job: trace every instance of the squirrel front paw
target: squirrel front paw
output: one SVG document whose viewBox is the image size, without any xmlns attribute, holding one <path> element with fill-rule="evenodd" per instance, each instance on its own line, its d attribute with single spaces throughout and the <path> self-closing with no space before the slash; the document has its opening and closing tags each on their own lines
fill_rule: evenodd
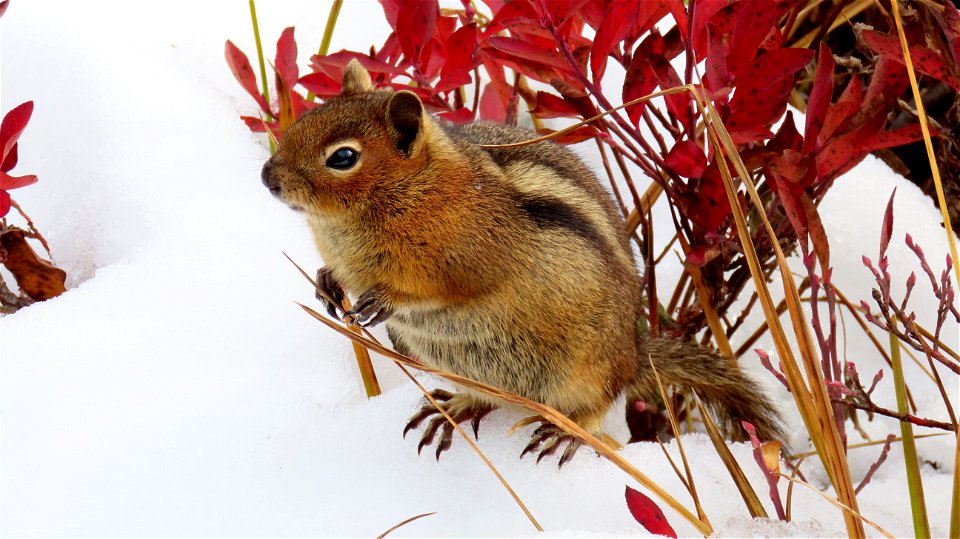
<svg viewBox="0 0 960 539">
<path fill-rule="evenodd" d="M 369 327 L 374 326 L 388 319 L 393 314 L 393 310 L 389 307 L 385 293 L 379 288 L 374 288 L 367 291 L 360 296 L 353 308 L 344 314 L 344 319 L 350 323 L 355 323 L 365 327 Z"/>
<path fill-rule="evenodd" d="M 470 421 L 475 438 L 478 438 L 478 432 L 480 421 L 496 407 L 478 400 L 464 393 L 455 394 L 441 389 L 436 389 L 430 394 L 438 404 L 457 424 Z M 403 434 L 404 438 L 410 430 L 415 429 L 425 420 L 431 416 L 438 415 L 430 420 L 423 432 L 418 447 L 418 455 L 425 446 L 432 444 L 436 435 L 440 430 L 440 437 L 437 443 L 436 452 L 436 457 L 439 461 L 440 454 L 451 447 L 453 438 L 453 426 L 432 403 L 426 401 L 418 412 L 411 417 L 404 429 Z"/>
<path fill-rule="evenodd" d="M 323 267 L 317 270 L 316 277 L 317 289 L 315 294 L 317 299 L 321 302 L 331 317 L 338 318 L 337 311 L 338 308 L 342 310 L 343 301 L 345 297 L 345 292 L 340 284 L 333 275 L 331 269 L 327 267 Z"/>
</svg>

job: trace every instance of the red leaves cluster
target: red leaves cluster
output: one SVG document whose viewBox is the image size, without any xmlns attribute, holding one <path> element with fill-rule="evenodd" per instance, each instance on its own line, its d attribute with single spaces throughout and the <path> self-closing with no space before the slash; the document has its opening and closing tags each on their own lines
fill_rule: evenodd
<svg viewBox="0 0 960 539">
<path fill-rule="evenodd" d="M 0 155 L 0 217 L 6 216 L 11 206 L 10 194 L 6 191 L 36 183 L 38 178 L 34 175 L 27 175 L 16 177 L 8 174 L 18 162 L 18 138 L 25 129 L 33 110 L 33 101 L 28 101 L 9 111 L 4 117 L 0 126 L 0 147 L 3 151 Z"/>
<path fill-rule="evenodd" d="M 515 124 L 521 98 L 535 119 L 591 117 L 610 106 L 601 82 L 612 60 L 627 72 L 619 92 L 624 102 L 695 81 L 690 68 L 679 74 L 671 62 L 682 54 L 702 63 L 700 83 L 753 172 L 762 172 L 777 196 L 793 230 L 805 248 L 811 240 L 823 263 L 830 253 L 815 205 L 835 179 L 873 151 L 910 142 L 921 134 L 915 125 L 888 131 L 886 116 L 907 85 L 898 37 L 865 30 L 862 41 L 879 56 L 876 72 L 868 80 L 854 74 L 842 92 L 834 88 L 835 63 L 830 50 L 786 47 L 783 28 L 791 24 L 799 5 L 797 0 L 698 0 L 689 6 L 680 0 L 484 0 L 493 16 L 478 17 L 469 1 L 463 1 L 463 10 L 440 10 L 437 0 L 380 0 L 392 31 L 380 48 L 364 53 L 345 50 L 311 58 L 311 73 L 299 76 L 292 27 L 284 31 L 277 44 L 276 70 L 277 104 L 266 103 L 247 58 L 228 40 L 226 56 L 234 75 L 257 102 L 265 118 L 244 117 L 251 129 L 262 131 L 266 126 L 279 135 L 291 121 L 315 104 L 297 92 L 297 86 L 323 99 L 338 94 L 344 66 L 354 57 L 364 64 L 378 86 L 410 89 L 419 95 L 428 109 L 453 123 L 483 118 Z M 689 222 L 693 252 L 713 251 L 721 239 L 732 237 L 732 221 L 716 155 L 706 150 L 702 132 L 698 133 L 699 114 L 689 93 L 666 95 L 664 103 L 674 140 L 652 161 L 670 177 L 665 192 Z M 953 58 L 945 58 L 927 46 L 915 45 L 911 49 L 917 69 L 960 90 L 960 76 L 956 67 L 960 49 L 959 12 L 949 4 L 941 17 Z M 772 127 L 782 119 L 799 73 L 813 62 L 818 55 L 804 133 L 797 132 L 790 114 L 775 135 Z M 627 134 L 638 139 L 648 102 L 627 106 Z M 558 137 L 558 142 L 570 143 L 608 135 L 600 123 Z M 554 91 L 532 90 L 520 76 L 549 85 Z M 474 103 L 467 103 L 462 87 L 475 84 Z M 489 80 L 482 88 L 478 77 L 481 67 Z M 663 178 L 646 170 L 658 182 Z"/>
</svg>

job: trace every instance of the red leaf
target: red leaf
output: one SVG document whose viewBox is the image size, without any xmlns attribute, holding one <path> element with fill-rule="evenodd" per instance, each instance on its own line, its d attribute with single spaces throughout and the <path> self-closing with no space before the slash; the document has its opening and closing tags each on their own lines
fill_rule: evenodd
<svg viewBox="0 0 960 539">
<path fill-rule="evenodd" d="M 247 93 L 253 97 L 264 112 L 268 114 L 271 114 L 268 104 L 260 93 L 257 87 L 256 77 L 246 55 L 241 51 L 228 39 L 225 44 L 225 55 L 226 61 L 232 73 Z"/>
<path fill-rule="evenodd" d="M 458 124 L 466 123 L 472 121 L 474 117 L 473 111 L 465 107 L 460 108 L 452 111 L 447 111 L 439 114 L 440 117 L 450 122 Z"/>
<path fill-rule="evenodd" d="M 569 65 L 554 51 L 540 48 L 515 38 L 500 36 L 493 36 L 486 40 L 487 45 L 497 50 L 505 52 L 512 56 L 531 61 L 560 70 L 569 70 Z"/>
<path fill-rule="evenodd" d="M 297 64 L 297 45 L 294 36 L 294 27 L 288 27 L 282 32 L 280 37 L 277 42 L 277 47 L 275 61 L 274 65 L 277 72 L 290 89 L 296 84 L 299 74 Z"/>
<path fill-rule="evenodd" d="M 384 11 L 385 17 L 389 25 L 395 30 L 397 27 L 398 17 L 403 0 L 379 0 L 380 3 Z"/>
<path fill-rule="evenodd" d="M 469 72 L 480 64 L 478 53 L 479 48 L 478 41 L 479 30 L 474 22 L 456 30 L 447 41 L 445 49 L 447 54 L 441 72 L 441 78 L 447 77 L 452 72 L 461 70 Z"/>
<path fill-rule="evenodd" d="M 506 108 L 492 82 L 488 83 L 483 89 L 479 105 L 480 111 L 480 118 L 500 122 L 504 122 L 506 118 L 507 114 Z"/>
<path fill-rule="evenodd" d="M 693 188 L 683 195 L 683 204 L 685 213 L 702 232 L 707 233 L 715 231 L 727 218 L 731 212 L 730 204 L 726 194 L 723 179 L 720 173 L 717 162 L 713 162 L 704 170 L 699 179 L 693 179 L 690 183 Z"/>
<path fill-rule="evenodd" d="M 0 16 L 1 18 L 9 6 L 9 0 L 3 0 L 0 4 Z M 0 215 L 1 216 L 7 212 L 2 212 Z"/>
<path fill-rule="evenodd" d="M 266 122 L 257 117 L 241 116 L 241 119 L 252 132 L 264 132 L 268 129 L 272 132 L 275 137 L 279 138 L 281 133 L 280 134 L 279 123 L 276 121 L 270 122 Z"/>
<path fill-rule="evenodd" d="M 724 32 L 711 23 L 706 25 L 707 37 L 707 60 L 705 64 L 705 86 L 715 94 L 720 94 L 720 90 L 732 86 L 733 76 L 727 65 L 727 60 L 730 56 L 729 34 Z"/>
<path fill-rule="evenodd" d="M 893 204 L 896 192 L 896 188 L 894 188 L 885 211 L 881 230 L 879 258 L 884 258 L 892 233 L 894 222 Z"/>
<path fill-rule="evenodd" d="M 854 75 L 838 101 L 828 108 L 823 122 L 818 128 L 818 141 L 815 147 L 819 153 L 823 148 L 839 132 L 859 127 L 849 120 L 861 110 L 862 96 L 862 84 L 860 78 Z"/>
<path fill-rule="evenodd" d="M 0 165 L 0 171 L 4 172 L 8 172 L 17 165 L 18 157 L 18 143 L 15 143 L 11 148 L 6 157 Z"/>
<path fill-rule="evenodd" d="M 383 61 L 358 52 L 342 50 L 325 56 L 315 55 L 311 57 L 311 65 L 314 70 L 322 72 L 338 81 L 338 85 L 343 76 L 346 65 L 353 59 L 358 60 L 371 75 L 378 74 L 386 74 L 395 75 L 404 74 L 403 70 Z"/>
<path fill-rule="evenodd" d="M 32 114 L 34 106 L 33 101 L 27 101 L 6 113 L 0 125 L 0 147 L 2 147 L 2 154 L 0 154 L 0 162 L 6 162 L 8 155 L 24 130 Z"/>
<path fill-rule="evenodd" d="M 517 20 L 540 21 L 541 17 L 538 11 L 529 1 L 523 0 L 515 0 L 505 4 L 501 9 L 493 11 L 495 14 L 492 20 L 487 26 L 483 36 L 486 39 L 508 28 L 506 21 Z"/>
<path fill-rule="evenodd" d="M 17 177 L 11 176 L 5 172 L 0 172 L 0 189 L 5 190 L 10 190 L 23 187 L 38 182 L 37 176 L 33 175 L 28 175 Z"/>
<path fill-rule="evenodd" d="M 706 26 L 720 10 L 736 2 L 736 0 L 697 0 L 692 15 L 693 20 L 692 25 L 693 35 L 691 36 L 695 52 L 697 58 L 702 58 L 706 55 L 703 54 L 706 43 Z"/>
<path fill-rule="evenodd" d="M 4 217 L 9 211 L 11 207 L 11 199 L 10 194 L 3 190 L 0 190 L 0 218 Z"/>
<path fill-rule="evenodd" d="M 947 38 L 955 64 L 960 62 L 960 11 L 954 6 L 952 2 L 946 2 L 944 5 L 944 13 L 942 27 Z"/>
<path fill-rule="evenodd" d="M 341 82 L 336 80 L 320 71 L 308 74 L 300 78 L 297 82 L 302 86 L 319 97 L 324 98 L 332 97 L 340 94 L 341 90 Z"/>
<path fill-rule="evenodd" d="M 923 137 L 921 128 L 919 124 L 910 124 L 903 127 L 890 131 L 880 131 L 872 140 L 862 141 L 863 146 L 862 151 L 871 152 L 882 149 L 908 144 L 922 139 Z"/>
<path fill-rule="evenodd" d="M 662 39 L 657 33 L 653 33 L 638 45 L 633 54 L 630 65 L 628 67 L 622 92 L 622 101 L 626 103 L 650 94 L 658 86 L 659 82 L 648 57 L 664 49 Z M 634 125 L 638 124 L 647 102 L 641 102 L 626 108 L 628 116 Z"/>
<path fill-rule="evenodd" d="M 808 64 L 814 52 L 806 49 L 776 49 L 758 56 L 749 66 L 745 66 L 736 78 L 737 89 L 730 103 L 731 114 L 727 119 L 727 126 L 735 143 L 753 142 L 770 134 L 768 128 L 784 114 L 787 98 L 793 86 L 794 73 Z"/>
<path fill-rule="evenodd" d="M 689 140 L 681 140 L 675 144 L 666 157 L 664 161 L 665 165 L 682 176 L 689 178 L 699 178 L 703 173 L 707 166 L 706 156 L 701 148 L 695 143 Z"/>
<path fill-rule="evenodd" d="M 578 111 L 570 104 L 562 98 L 548 92 L 538 91 L 536 95 L 536 104 L 535 108 L 529 111 L 531 115 L 541 119 L 567 117 L 574 117 L 578 116 Z"/>
<path fill-rule="evenodd" d="M 676 533 L 670 525 L 662 511 L 653 500 L 640 492 L 628 486 L 627 485 L 625 493 L 626 502 L 631 515 L 648 531 L 655 534 L 674 538 L 678 537 Z"/>
<path fill-rule="evenodd" d="M 756 57 L 761 44 L 774 27 L 777 15 L 775 7 L 770 0 L 741 0 L 733 9 L 734 25 L 730 43 L 730 52 L 727 58 L 728 69 L 736 75 L 742 67 L 749 65 L 750 61 Z"/>
<path fill-rule="evenodd" d="M 613 48 L 626 37 L 633 24 L 638 17 L 639 4 L 637 0 L 611 0 L 610 6 L 608 4 L 606 15 L 597 31 L 593 44 L 590 59 L 591 70 L 594 84 L 600 87 L 602 78 L 605 71 L 608 56 Z"/>
<path fill-rule="evenodd" d="M 434 87 L 434 90 L 438 93 L 447 92 L 471 83 L 473 79 L 469 71 L 462 69 L 458 69 L 445 74 Z"/>
<path fill-rule="evenodd" d="M 917 70 L 944 82 L 960 92 L 960 80 L 957 76 L 955 70 L 950 68 L 937 52 L 927 47 L 916 45 L 909 47 L 912 62 Z M 887 55 L 901 64 L 905 62 L 902 47 L 898 36 L 884 34 L 871 30 L 865 30 L 862 34 L 865 43 L 875 52 L 881 55 Z"/>
<path fill-rule="evenodd" d="M 829 48 L 822 41 L 820 45 L 814 83 L 808 101 L 804 140 L 803 153 L 807 154 L 818 149 L 817 138 L 824 123 L 833 94 L 835 61 Z"/>
<path fill-rule="evenodd" d="M 396 33 L 403 53 L 415 68 L 420 69 L 423 64 L 423 54 L 437 29 L 437 20 L 439 16 L 439 8 L 437 0 L 400 0 L 400 10 L 397 16 L 397 28 L 402 29 Z"/>
</svg>

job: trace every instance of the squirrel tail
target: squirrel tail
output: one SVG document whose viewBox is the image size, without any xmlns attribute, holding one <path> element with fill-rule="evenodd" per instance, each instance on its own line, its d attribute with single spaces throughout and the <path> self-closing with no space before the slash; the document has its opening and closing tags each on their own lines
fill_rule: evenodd
<svg viewBox="0 0 960 539">
<path fill-rule="evenodd" d="M 782 421 L 776 407 L 756 382 L 751 379 L 737 366 L 715 352 L 699 346 L 694 343 L 664 338 L 641 339 L 639 343 L 639 362 L 637 375 L 627 392 L 628 402 L 656 399 L 660 394 L 656 378 L 650 364 L 651 358 L 663 386 L 673 385 L 695 390 L 707 409 L 720 420 L 718 424 L 727 434 L 735 439 L 746 439 L 745 432 L 739 422 L 746 421 L 754 426 L 761 440 L 784 440 Z"/>
</svg>

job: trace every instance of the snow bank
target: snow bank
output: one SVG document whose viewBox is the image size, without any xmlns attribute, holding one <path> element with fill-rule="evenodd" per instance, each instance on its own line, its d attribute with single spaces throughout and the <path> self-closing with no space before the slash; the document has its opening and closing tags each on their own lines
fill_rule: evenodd
<svg viewBox="0 0 960 539">
<path fill-rule="evenodd" d="M 249 54 L 254 50 L 246 6 L 240 3 L 42 3 L 15 0 L 2 21 L 2 110 L 33 98 L 37 110 L 21 141 L 19 171 L 38 174 L 41 183 L 13 193 L 50 240 L 58 264 L 69 272 L 69 293 L 1 320 L 2 535 L 11 536 L 372 536 L 415 514 L 438 511 L 393 535 L 535 536 L 532 526 L 465 443 L 459 440 L 441 461 L 416 455 L 416 437 L 401 439 L 402 424 L 417 407 L 418 392 L 382 359 L 376 363 L 386 394 L 367 402 L 363 397 L 349 344 L 302 313 L 292 301 L 312 302 L 311 290 L 280 253 L 282 249 L 308 269 L 320 265 L 302 219 L 272 199 L 259 182 L 259 169 L 267 154 L 236 116 L 253 108 L 222 62 L 223 41 L 228 37 Z M 551 536 L 642 534 L 623 504 L 625 475 L 585 450 L 565 470 L 516 459 L 526 442 L 525 433 L 504 437 L 522 411 L 497 411 L 481 428 L 480 444 Z M 880 214 L 893 186 L 899 186 L 892 272 L 903 277 L 916 266 L 902 244 L 902 231 L 909 230 L 939 267 L 946 245 L 930 200 L 871 159 L 839 182 L 821 207 L 834 250 L 838 284 L 852 298 L 869 298 L 869 276 L 859 263 L 861 253 L 875 257 Z M 795 489 L 794 524 L 750 520 L 707 439 L 699 434 L 683 438 L 707 512 L 720 535 L 843 535 L 841 514 L 813 493 Z M 899 536 L 912 533 L 901 456 L 898 448 L 861 496 L 862 512 Z M 281 29 L 295 22 L 301 47 L 319 42 L 328 2 L 262 3 L 260 21 L 268 56 Z M 946 535 L 947 496 L 951 481 L 953 441 L 943 437 L 920 441 L 925 477 L 934 534 Z M 387 27 L 375 2 L 347 2 L 333 44 L 361 50 L 382 40 Z M 622 453 L 682 501 L 688 498 L 656 445 L 635 443 Z M 848 320 L 847 353 L 866 374 L 879 367 L 870 346 Z M 731 446 L 759 493 L 767 490 L 746 445 Z M 875 447 L 851 452 L 855 474 L 862 474 L 880 451 Z M 917 395 L 923 414 L 944 417 L 936 394 Z M 896 422 L 881 419 L 867 427 L 878 438 L 896 429 Z M 933 305 L 918 288 L 914 305 L 922 318 Z M 680 534 L 693 535 L 696 531 L 670 512 L 666 515 Z M 615 436 L 625 438 L 613 412 L 606 427 Z M 760 374 L 783 403 L 790 398 Z"/>
</svg>

